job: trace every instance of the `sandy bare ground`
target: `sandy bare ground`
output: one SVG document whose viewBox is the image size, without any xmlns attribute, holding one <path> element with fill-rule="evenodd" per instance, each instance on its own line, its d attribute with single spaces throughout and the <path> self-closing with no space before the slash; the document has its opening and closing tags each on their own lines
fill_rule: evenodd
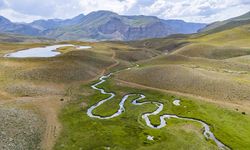
<svg viewBox="0 0 250 150">
<path fill-rule="evenodd" d="M 62 128 L 62 126 L 58 118 L 58 115 L 63 107 L 69 100 L 69 98 L 62 97 L 58 96 L 36 97 L 13 97 L 11 96 L 7 93 L 0 91 L 0 105 L 14 105 L 21 106 L 28 105 L 35 108 L 39 113 L 45 120 L 46 122 L 46 126 L 44 136 L 42 140 L 41 146 L 43 150 L 52 150 L 57 138 L 60 134 L 60 132 Z M 116 54 L 113 50 L 112 55 L 112 59 L 114 62 L 113 64 L 102 70 L 101 71 L 100 75 L 97 76 L 92 79 L 80 82 L 83 84 L 91 82 L 96 80 L 101 76 L 105 74 L 108 70 L 118 65 L 119 63 L 120 62 L 115 59 L 116 55 Z M 63 98 L 63 101 L 60 100 Z"/>
<path fill-rule="evenodd" d="M 55 143 L 57 138 L 59 135 L 62 128 L 62 127 L 59 120 L 58 119 L 58 115 L 62 107 L 65 103 L 65 102 L 60 101 L 60 97 L 49 97 L 45 98 L 42 98 L 36 99 L 36 101 L 32 103 L 40 110 L 41 115 L 46 119 L 46 129 L 43 140 L 42 141 L 42 149 L 47 150 L 51 150 L 53 147 L 54 143 Z"/>
<path fill-rule="evenodd" d="M 44 136 L 41 145 L 42 149 L 46 150 L 50 150 L 52 149 L 57 137 L 58 137 L 62 127 L 58 119 L 58 114 L 63 105 L 65 104 L 67 100 L 61 101 L 60 98 L 62 97 L 54 96 L 51 96 L 47 97 L 25 97 L 17 98 L 9 100 L 0 100 L 0 105 L 16 105 L 21 107 L 25 107 L 29 106 L 36 109 L 46 122 L 46 126 Z"/>
<path fill-rule="evenodd" d="M 191 98 L 196 100 L 200 100 L 208 102 L 219 105 L 219 106 L 228 108 L 233 109 L 238 109 L 239 111 L 250 112 L 250 102 L 248 101 L 234 101 L 216 100 L 207 98 L 196 95 L 186 93 L 182 93 L 180 92 L 167 90 L 151 87 L 139 84 L 126 81 L 119 79 L 115 79 L 116 81 L 122 85 L 132 87 L 146 89 L 158 91 L 165 93 L 173 94 L 176 95 Z"/>
</svg>

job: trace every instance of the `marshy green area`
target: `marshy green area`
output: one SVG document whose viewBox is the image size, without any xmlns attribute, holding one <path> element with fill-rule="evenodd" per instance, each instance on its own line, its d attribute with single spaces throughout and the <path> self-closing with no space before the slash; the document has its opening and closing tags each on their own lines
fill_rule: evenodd
<svg viewBox="0 0 250 150">
<path fill-rule="evenodd" d="M 60 119 L 64 125 L 64 129 L 54 149 L 105 149 L 109 148 L 114 149 L 188 149 L 186 148 L 194 149 L 198 147 L 201 149 L 217 149 L 217 146 L 211 141 L 207 141 L 202 134 L 203 130 L 200 124 L 190 121 L 186 121 L 171 119 L 167 121 L 167 126 L 161 129 L 152 129 L 146 126 L 145 122 L 141 117 L 142 113 L 151 112 L 155 110 L 155 105 L 149 104 L 138 106 L 132 105 L 131 102 L 136 96 L 129 98 L 125 104 L 126 111 L 121 116 L 108 120 L 102 120 L 89 118 L 86 113 L 87 108 L 107 97 L 90 88 L 91 84 L 80 87 L 91 94 L 88 96 L 79 95 L 79 100 L 72 103 L 63 110 Z M 146 90 L 126 87 L 126 86 L 116 82 L 112 79 L 109 79 L 108 81 L 99 86 L 110 92 L 114 92 L 118 95 L 113 99 L 103 104 L 94 111 L 94 115 L 109 116 L 118 110 L 119 103 L 123 95 L 130 93 L 144 93 L 146 97 L 145 101 L 158 101 L 164 104 L 164 111 L 160 115 L 167 113 L 168 114 L 176 114 L 183 117 L 187 117 L 199 119 L 204 121 L 210 125 L 212 131 L 218 139 L 233 149 L 243 149 L 250 146 L 249 140 L 247 139 L 250 132 L 248 125 L 250 123 L 250 119 L 249 115 L 244 115 L 235 110 L 231 110 L 205 102 L 198 101 L 183 97 L 177 97 L 173 95 Z M 159 116 L 150 117 L 152 123 L 156 125 L 159 123 Z M 177 98 L 181 100 L 181 106 L 176 106 L 171 103 Z M 156 140 L 152 141 L 147 140 L 148 135 L 154 136 Z M 87 106 L 81 107 L 83 101 L 87 103 Z"/>
</svg>

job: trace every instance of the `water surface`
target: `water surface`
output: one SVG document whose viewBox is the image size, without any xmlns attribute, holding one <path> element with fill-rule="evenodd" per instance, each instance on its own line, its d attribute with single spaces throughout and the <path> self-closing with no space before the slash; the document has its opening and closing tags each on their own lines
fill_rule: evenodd
<svg viewBox="0 0 250 150">
<path fill-rule="evenodd" d="M 7 54 L 3 57 L 14 58 L 21 58 L 38 57 L 53 57 L 58 55 L 62 53 L 55 51 L 59 48 L 71 46 L 76 48 L 77 50 L 84 49 L 88 49 L 92 47 L 88 46 L 77 46 L 70 44 L 60 44 L 62 45 L 57 45 L 42 47 L 32 48 L 15 52 Z"/>
</svg>

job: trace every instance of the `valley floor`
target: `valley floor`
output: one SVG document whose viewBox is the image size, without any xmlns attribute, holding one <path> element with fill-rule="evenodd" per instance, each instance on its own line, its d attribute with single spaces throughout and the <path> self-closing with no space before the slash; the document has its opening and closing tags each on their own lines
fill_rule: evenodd
<svg viewBox="0 0 250 150">
<path fill-rule="evenodd" d="M 50 58 L 27 58 L 21 59 L 0 57 L 0 121 L 5 123 L 0 125 L 1 133 L 0 149 L 84 149 L 122 149 L 126 150 L 143 149 L 218 149 L 217 145 L 211 140 L 205 138 L 203 134 L 204 129 L 199 123 L 185 120 L 171 119 L 166 120 L 167 126 L 160 129 L 150 129 L 141 117 L 142 114 L 155 111 L 155 105 L 149 104 L 138 106 L 132 105 L 131 102 L 136 96 L 129 98 L 125 104 L 125 111 L 119 116 L 105 121 L 87 116 L 87 111 L 91 106 L 108 97 L 92 89 L 91 85 L 98 82 L 99 77 L 114 71 L 113 76 L 100 86 L 108 92 L 113 92 L 117 95 L 112 99 L 104 103 L 93 111 L 93 114 L 105 117 L 114 114 L 119 108 L 119 104 L 123 96 L 129 93 L 142 93 L 148 98 L 144 100 L 151 102 L 157 101 L 165 105 L 162 112 L 150 117 L 150 121 L 156 126 L 160 124 L 160 116 L 164 114 L 175 114 L 182 117 L 194 118 L 206 122 L 216 137 L 229 148 L 242 150 L 250 148 L 250 108 L 250 69 L 249 58 L 250 52 L 249 33 L 243 31 L 249 27 L 243 27 L 209 35 L 193 35 L 189 37 L 183 37 L 146 40 L 126 43 L 118 42 L 102 42 L 96 43 L 74 42 L 66 42 L 58 44 L 90 45 L 93 49 L 77 50 L 73 47 L 60 48 L 61 55 Z M 1 43 L 0 56 L 21 49 L 53 44 L 54 43 L 24 44 Z M 240 40 L 227 35 L 242 35 Z M 180 100 L 180 107 L 173 104 L 174 100 Z M 223 39 L 226 43 L 216 40 Z"/>
<path fill-rule="evenodd" d="M 82 87 L 83 91 L 87 91 L 92 94 L 86 96 L 82 95 L 78 102 L 75 102 L 71 104 L 65 109 L 60 117 L 66 127 L 56 145 L 55 149 L 72 149 L 76 148 L 89 149 L 103 149 L 107 148 L 116 149 L 188 149 L 195 149 L 199 146 L 199 149 L 218 149 L 212 141 L 207 141 L 202 135 L 203 128 L 197 123 L 172 119 L 167 121 L 167 126 L 159 130 L 154 130 L 147 127 L 144 121 L 140 116 L 144 113 L 155 111 L 155 105 L 139 106 L 134 106 L 129 102 L 133 99 L 129 99 L 125 104 L 126 112 L 119 117 L 108 120 L 91 119 L 86 113 L 88 108 L 94 104 L 107 97 L 90 89 L 90 84 Z M 216 137 L 223 142 L 229 147 L 233 149 L 245 149 L 245 147 L 249 147 L 248 136 L 250 131 L 247 125 L 250 123 L 250 119 L 249 115 L 244 115 L 234 108 L 239 108 L 232 103 L 223 104 L 212 101 L 205 101 L 196 97 L 183 94 L 166 91 L 128 83 L 123 81 L 110 79 L 108 83 L 104 83 L 103 87 L 108 91 L 116 92 L 117 96 L 96 109 L 94 112 L 95 115 L 106 116 L 113 114 L 118 110 L 120 101 L 123 96 L 128 93 L 144 93 L 148 97 L 146 101 L 161 101 L 165 106 L 164 111 L 157 115 L 150 118 L 153 124 L 159 125 L 159 121 L 160 115 L 167 113 L 174 114 L 184 117 L 189 117 L 204 120 L 209 124 Z M 181 107 L 176 107 L 171 103 L 176 99 L 181 99 Z M 87 106 L 79 107 L 82 101 L 87 101 Z M 149 141 L 146 137 L 151 136 L 155 137 L 155 141 Z M 182 142 L 182 145 L 177 144 Z M 188 141 L 184 142 L 186 138 Z M 84 127 L 80 126 L 84 124 Z M 170 139 L 175 139 L 174 141 Z"/>
</svg>

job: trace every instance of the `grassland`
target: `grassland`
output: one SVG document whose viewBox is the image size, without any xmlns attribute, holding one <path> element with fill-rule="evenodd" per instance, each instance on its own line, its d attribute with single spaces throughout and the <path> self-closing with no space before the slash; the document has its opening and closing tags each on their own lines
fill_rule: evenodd
<svg viewBox="0 0 250 150">
<path fill-rule="evenodd" d="M 62 111 L 60 118 L 64 125 L 64 129 L 54 149 L 106 149 L 104 148 L 118 149 L 195 149 L 199 146 L 199 149 L 218 149 L 212 142 L 206 140 L 202 135 L 202 129 L 200 125 L 192 122 L 169 119 L 167 127 L 159 130 L 153 130 L 147 127 L 144 121 L 140 117 L 142 113 L 154 111 L 156 106 L 152 105 L 136 106 L 130 104 L 132 98 L 125 103 L 126 112 L 119 117 L 108 120 L 91 119 L 86 115 L 87 108 L 106 97 L 91 89 L 90 84 L 81 87 L 82 91 L 89 94 L 80 94 L 78 100 L 72 103 Z M 127 93 L 144 93 L 147 97 L 147 101 L 158 101 L 164 103 L 165 107 L 163 113 L 176 114 L 182 116 L 195 118 L 203 120 L 210 124 L 213 131 L 218 138 L 229 146 L 235 149 L 244 149 L 245 147 L 249 147 L 248 135 L 250 134 L 250 130 L 247 124 L 250 123 L 250 119 L 249 115 L 243 115 L 235 110 L 231 110 L 212 104 L 200 101 L 195 101 L 185 97 L 179 97 L 169 94 L 136 88 L 132 88 L 125 84 L 123 84 L 112 79 L 99 87 L 103 87 L 108 91 L 115 91 L 117 97 L 104 104 L 94 111 L 95 114 L 104 116 L 108 116 L 117 111 L 120 98 Z M 177 98 L 181 100 L 181 106 L 177 107 L 172 104 L 173 100 Z M 155 124 L 159 124 L 159 116 L 154 117 L 150 120 Z M 147 135 L 151 135 L 155 137 L 155 141 L 147 141 Z M 87 103 L 83 108 L 81 104 L 83 101 Z"/>
<path fill-rule="evenodd" d="M 144 61 L 139 62 L 141 67 L 138 69 L 134 69 L 120 73 L 117 77 L 119 79 L 139 84 L 150 87 L 185 93 L 212 99 L 216 101 L 223 101 L 246 105 L 249 106 L 250 97 L 249 93 L 250 79 L 249 73 L 250 69 L 249 60 L 250 47 L 249 42 L 249 25 L 245 25 L 240 27 L 211 34 L 201 34 L 185 36 L 179 36 L 172 38 L 148 40 L 130 43 L 135 46 L 142 48 L 143 46 L 155 49 L 164 53 L 169 52 L 171 53 L 168 55 L 163 55 Z M 175 41 L 173 45 L 173 40 Z"/>
<path fill-rule="evenodd" d="M 115 74 L 115 76 L 102 86 L 109 91 L 115 92 L 117 96 L 94 111 L 95 114 L 106 116 L 115 112 L 122 96 L 128 93 L 143 93 L 147 96 L 147 100 L 158 101 L 165 104 L 164 113 L 176 114 L 185 117 L 190 117 L 203 120 L 209 124 L 216 137 L 233 149 L 247 149 L 250 145 L 249 141 L 250 129 L 250 108 L 250 64 L 249 25 L 210 34 L 177 35 L 161 39 L 152 39 L 125 43 L 119 42 L 106 42 L 92 43 L 69 41 L 55 44 L 71 44 L 92 46 L 92 49 L 76 50 L 72 47 L 67 47 L 59 49 L 62 54 L 52 58 L 29 58 L 21 59 L 0 57 L 0 111 L 8 112 L 6 105 L 16 109 L 27 110 L 35 115 L 38 120 L 46 120 L 45 131 L 44 135 L 35 136 L 39 142 L 42 138 L 42 149 L 50 149 L 75 149 L 185 149 L 218 149 L 212 141 L 207 141 L 202 134 L 203 128 L 198 124 L 191 122 L 172 119 L 168 120 L 168 126 L 159 130 L 153 130 L 147 127 L 141 118 L 141 114 L 155 110 L 155 105 L 134 106 L 127 102 L 125 106 L 127 111 L 119 117 L 109 120 L 90 119 L 86 114 L 87 108 L 102 99 L 103 95 L 91 89 L 90 85 L 96 82 L 97 78 L 105 73 L 119 70 L 130 67 L 131 68 Z M 54 44 L 54 41 L 42 43 L 0 43 L 0 55 L 28 48 Z M 177 107 L 171 103 L 176 98 L 181 99 L 181 106 Z M 159 115 L 149 119 L 155 124 L 159 124 Z M 146 140 L 148 135 L 155 136 L 155 141 Z M 131 67 L 138 63 L 140 67 Z M 31 136 L 38 135 L 35 131 Z M 5 131 L 12 131 L 8 127 Z M 6 122 L 13 122 L 13 119 Z M 38 146 L 36 142 L 34 147 Z"/>
<path fill-rule="evenodd" d="M 27 36 L 15 34 L 6 34 L 0 33 L 0 42 L 2 43 L 6 43 L 8 46 L 8 43 L 27 43 L 25 44 L 32 43 L 52 43 L 56 41 L 52 39 L 50 39 L 39 37 Z"/>
<path fill-rule="evenodd" d="M 15 58 L 0 58 L 0 104 L 3 108 L 7 105 L 14 106 L 18 109 L 28 110 L 36 116 L 38 120 L 40 119 L 45 120 L 46 124 L 42 125 L 45 129 L 45 133 L 39 135 L 39 141 L 43 140 L 41 145 L 32 145 L 35 147 L 39 147 L 43 149 L 52 149 L 54 142 L 59 135 L 62 127 L 57 116 L 60 111 L 60 109 L 70 101 L 75 100 L 78 93 L 76 92 L 80 84 L 85 84 L 94 80 L 111 68 L 114 70 L 131 66 L 132 62 L 127 61 L 126 58 L 121 58 L 119 62 L 113 58 L 120 53 L 129 56 L 135 60 L 146 59 L 155 55 L 154 52 L 143 55 L 146 57 L 133 57 L 132 55 L 141 50 L 119 43 L 92 43 L 68 41 L 70 42 L 52 43 L 0 43 L 1 55 L 2 56 L 7 53 L 13 52 L 29 48 L 44 46 L 54 44 L 71 44 L 92 46 L 92 49 L 80 50 L 76 50 L 72 47 L 65 47 L 58 50 L 63 54 L 52 58 L 25 58 L 21 59 Z M 16 138 L 10 137 L 18 141 L 25 140 L 24 135 Z M 1 130 L 10 132 L 12 129 L 7 128 Z M 14 121 L 9 120 L 5 123 L 14 123 Z M 10 135 L 14 135 L 16 130 L 14 130 Z M 28 125 L 22 128 L 29 128 Z M 35 131 L 33 134 L 37 134 Z M 28 143 L 30 141 L 24 141 Z"/>
</svg>

